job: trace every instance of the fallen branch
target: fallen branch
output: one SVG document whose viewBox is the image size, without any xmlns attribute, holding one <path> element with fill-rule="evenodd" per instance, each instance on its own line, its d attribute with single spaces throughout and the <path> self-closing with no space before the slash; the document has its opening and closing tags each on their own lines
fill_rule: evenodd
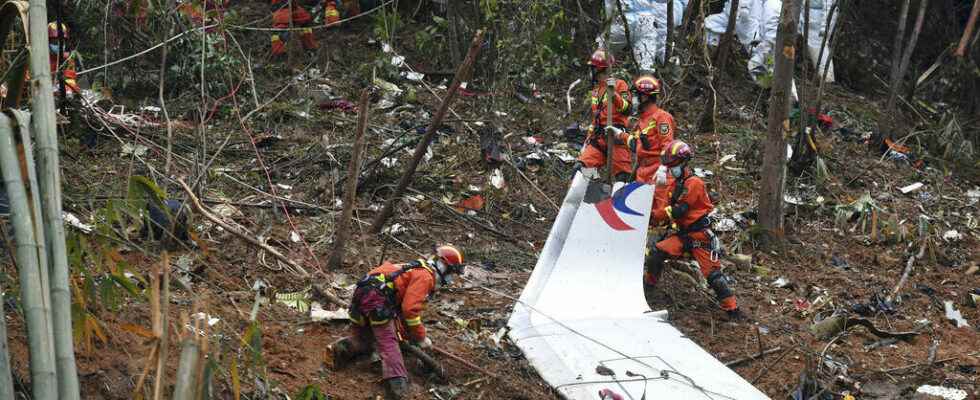
<svg viewBox="0 0 980 400">
<path fill-rule="evenodd" d="M 892 301 L 904 285 L 906 282 L 912 270 L 914 263 L 915 259 L 923 257 L 926 245 L 926 240 L 928 239 L 923 239 L 922 244 L 920 247 L 919 252 L 910 256 L 907 262 L 906 267 L 900 279 L 893 290 L 890 294 L 885 300 L 889 302 Z"/>
<path fill-rule="evenodd" d="M 498 378 L 497 375 L 466 360 L 461 357 L 440 348 L 434 346 L 430 348 L 435 352 L 445 356 L 473 370 L 481 373 L 487 376 L 494 378 Z"/>
<path fill-rule="evenodd" d="M 482 42 L 483 30 L 478 30 L 474 37 L 466 58 L 460 66 L 454 79 L 448 90 L 447 94 L 433 117 L 427 130 L 415 149 L 412 161 L 407 166 L 394 191 L 372 223 L 369 232 L 376 234 L 380 233 L 385 223 L 393 213 L 395 205 L 400 199 L 411 182 L 419 164 L 434 138 L 443 119 L 463 82 L 468 76 L 471 68 L 474 63 Z"/>
<path fill-rule="evenodd" d="M 443 381 L 448 381 L 448 376 L 444 367 L 436 360 L 416 346 L 402 343 L 400 347 L 402 351 L 413 355 L 417 357 Z"/>
<path fill-rule="evenodd" d="M 302 277 L 309 277 L 310 275 L 303 267 L 288 258 L 277 250 L 255 238 L 249 233 L 243 232 L 222 220 L 220 217 L 214 215 L 209 209 L 204 206 L 186 183 L 181 179 L 177 179 L 177 183 L 184 189 L 196 211 L 209 220 L 249 243 L 269 253 L 290 267 Z"/>
<path fill-rule="evenodd" d="M 725 363 L 726 367 L 731 368 L 753 360 L 761 358 L 767 355 L 775 353 L 780 351 L 783 349 L 780 347 L 776 347 L 749 356 L 738 359 Z"/>
</svg>

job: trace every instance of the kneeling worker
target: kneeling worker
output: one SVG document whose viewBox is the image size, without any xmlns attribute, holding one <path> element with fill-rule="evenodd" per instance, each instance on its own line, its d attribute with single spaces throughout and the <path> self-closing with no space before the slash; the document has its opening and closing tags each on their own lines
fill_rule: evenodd
<svg viewBox="0 0 980 400">
<path fill-rule="evenodd" d="M 404 332 L 413 343 L 424 349 L 433 346 L 422 323 L 421 314 L 429 296 L 437 289 L 452 282 L 455 276 L 464 273 L 463 257 L 461 252 L 453 246 L 443 245 L 435 248 L 435 254 L 427 259 L 419 259 L 403 264 L 394 264 L 387 262 L 372 270 L 357 284 L 349 310 L 352 323 L 350 336 L 343 338 L 331 345 L 335 368 L 341 368 L 358 355 L 369 353 L 374 348 L 381 358 L 383 376 L 387 398 L 402 399 L 408 397 L 409 391 L 408 376 L 399 346 L 401 333 Z"/>
<path fill-rule="evenodd" d="M 709 215 L 714 208 L 702 180 L 693 174 L 687 165 L 693 156 L 693 150 L 689 145 L 676 139 L 664 148 L 661 163 L 669 170 L 669 174 L 673 179 L 673 183 L 665 186 L 665 192 L 671 193 L 669 197 L 665 195 L 655 196 L 653 214 L 654 224 L 669 224 L 674 231 L 651 246 L 645 261 L 644 288 L 649 293 L 657 283 L 663 271 L 665 259 L 672 258 L 684 257 L 688 252 L 697 261 L 701 272 L 716 295 L 721 307 L 728 315 L 731 320 L 739 320 L 743 316 L 738 308 L 735 296 L 728 283 L 728 279 L 721 270 L 719 259 L 720 243 L 710 228 L 711 224 Z"/>
</svg>

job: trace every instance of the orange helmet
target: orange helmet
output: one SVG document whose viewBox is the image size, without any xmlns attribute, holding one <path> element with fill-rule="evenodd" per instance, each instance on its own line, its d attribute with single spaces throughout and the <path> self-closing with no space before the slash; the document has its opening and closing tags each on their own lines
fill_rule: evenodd
<svg viewBox="0 0 980 400">
<path fill-rule="evenodd" d="M 659 80 L 653 76 L 648 74 L 644 74 L 635 79 L 633 84 L 633 88 L 636 92 L 647 95 L 657 95 L 661 93 L 661 84 Z"/>
<path fill-rule="evenodd" d="M 55 21 L 48 24 L 48 38 L 53 39 L 58 37 L 58 25 Z M 69 33 L 67 26 L 66 26 L 62 22 L 61 26 L 63 37 L 64 39 L 68 39 Z"/>
<path fill-rule="evenodd" d="M 441 245 L 436 247 L 435 253 L 439 260 L 448 266 L 459 266 L 463 264 L 463 256 L 461 251 L 455 247 L 450 245 Z"/>
<path fill-rule="evenodd" d="M 693 149 L 685 142 L 678 140 L 672 140 L 666 147 L 661 156 L 661 164 L 669 168 L 671 168 L 682 164 L 693 158 Z"/>
<path fill-rule="evenodd" d="M 603 49 L 596 49 L 592 54 L 588 63 L 590 66 L 594 67 L 599 70 L 604 70 L 611 67 L 615 64 L 615 59 L 612 54 Z"/>
</svg>

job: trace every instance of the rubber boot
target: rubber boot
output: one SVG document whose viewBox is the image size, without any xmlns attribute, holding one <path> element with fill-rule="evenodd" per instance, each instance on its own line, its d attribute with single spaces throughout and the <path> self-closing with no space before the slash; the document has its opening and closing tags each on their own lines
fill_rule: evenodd
<svg viewBox="0 0 980 400">
<path fill-rule="evenodd" d="M 346 367 L 353 358 L 353 345 L 349 338 L 342 338 L 331 345 L 334 368 L 336 370 Z"/>
<path fill-rule="evenodd" d="M 407 378 L 403 377 L 394 377 L 396 378 L 391 378 L 385 381 L 385 396 L 386 400 L 402 400 L 408 398 L 410 386 Z"/>
<path fill-rule="evenodd" d="M 652 251 L 647 256 L 644 263 L 645 268 L 643 278 L 644 289 L 647 291 L 652 291 L 661 277 L 666 259 L 666 255 L 651 245 Z"/>
</svg>

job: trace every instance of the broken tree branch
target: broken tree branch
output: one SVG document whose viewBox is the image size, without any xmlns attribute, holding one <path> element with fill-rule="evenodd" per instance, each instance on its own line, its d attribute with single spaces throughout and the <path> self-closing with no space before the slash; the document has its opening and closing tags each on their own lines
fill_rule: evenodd
<svg viewBox="0 0 980 400">
<path fill-rule="evenodd" d="M 181 179 L 177 179 L 177 183 L 184 189 L 196 211 L 209 220 L 249 243 L 271 254 L 285 264 L 292 268 L 294 273 L 298 273 L 301 277 L 309 277 L 310 274 L 301 266 L 288 258 L 277 250 L 267 244 L 262 242 L 246 232 L 243 232 L 224 221 L 219 217 L 215 215 L 201 203 L 190 187 Z"/>
<path fill-rule="evenodd" d="M 755 354 L 725 363 L 726 367 L 731 368 L 750 361 L 761 358 L 767 355 L 775 353 L 780 351 L 783 349 L 780 347 L 776 347 L 771 349 L 765 350 Z"/>
<path fill-rule="evenodd" d="M 924 254 L 927 239 L 923 239 L 922 244 L 918 253 L 910 256 L 908 260 L 905 268 L 903 274 L 893 290 L 890 294 L 885 300 L 889 302 L 892 301 L 904 285 L 908 278 L 913 267 L 916 258 L 921 258 Z"/>
<path fill-rule="evenodd" d="M 364 145 L 364 138 L 367 124 L 369 91 L 365 88 L 361 94 L 358 106 L 359 113 L 355 140 L 349 165 L 348 178 L 344 189 L 343 210 L 342 216 L 337 225 L 333 250 L 328 263 L 328 269 L 338 269 L 342 264 L 346 243 L 350 234 L 350 225 L 356 204 L 357 185 Z"/>
<path fill-rule="evenodd" d="M 407 166 L 395 190 L 386 202 L 370 227 L 369 232 L 375 234 L 380 233 L 385 223 L 393 213 L 395 204 L 399 201 L 410 183 L 418 166 L 435 136 L 438 129 L 461 85 L 468 76 L 476 57 L 479 52 L 483 34 L 483 30 L 478 30 L 475 34 L 466 57 L 460 66 L 446 95 L 436 113 L 433 117 L 425 134 L 416 147 L 412 160 Z"/>
<path fill-rule="evenodd" d="M 616 0 L 616 4 L 617 8 L 624 30 L 626 44 L 629 49 L 629 54 L 632 61 L 636 68 L 640 68 L 635 55 L 635 50 L 633 47 L 633 42 L 631 39 L 631 33 L 629 27 L 622 4 L 621 0 Z"/>
<path fill-rule="evenodd" d="M 974 29 L 975 29 L 978 18 L 980 14 L 980 0 L 975 0 L 974 4 L 963 35 L 960 40 L 958 47 L 954 54 L 957 57 L 961 58 L 965 56 L 967 47 Z"/>
<path fill-rule="evenodd" d="M 497 375 L 466 360 L 459 356 L 442 349 L 434 346 L 430 348 L 435 352 L 447 357 L 473 370 L 481 373 L 485 375 L 490 377 L 497 378 Z"/>
<path fill-rule="evenodd" d="M 402 351 L 409 353 L 417 357 L 441 379 L 444 381 L 448 381 L 448 375 L 444 367 L 432 357 L 416 346 L 404 343 L 400 347 Z"/>
</svg>

